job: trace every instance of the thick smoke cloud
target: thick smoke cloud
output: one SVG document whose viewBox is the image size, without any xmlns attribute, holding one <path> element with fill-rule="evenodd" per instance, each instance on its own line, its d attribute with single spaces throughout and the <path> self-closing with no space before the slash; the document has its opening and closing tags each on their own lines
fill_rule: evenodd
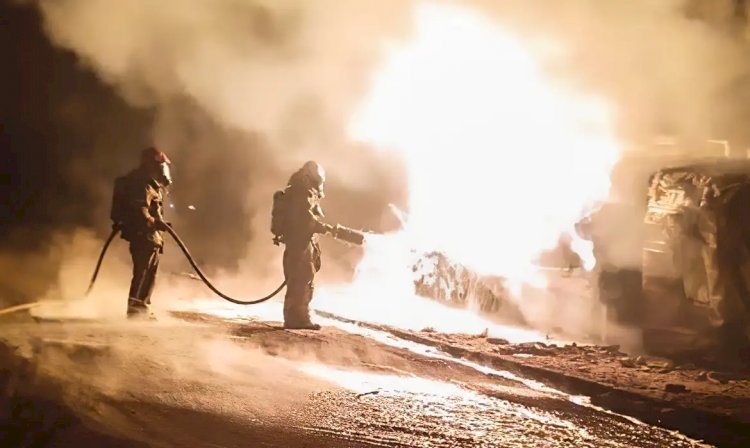
<svg viewBox="0 0 750 448">
<path fill-rule="evenodd" d="M 394 1 L 351 4 L 333 1 L 306 3 L 291 1 L 196 0 L 159 2 L 139 1 L 122 3 L 100 0 L 79 0 L 70 2 L 43 1 L 39 3 L 49 35 L 57 43 L 76 52 L 81 59 L 134 104 L 146 106 L 163 106 L 173 99 L 188 96 L 222 124 L 254 132 L 268 132 L 284 143 L 304 143 L 304 126 L 320 135 L 328 122 L 337 123 L 354 100 L 353 90 L 362 88 L 378 50 L 379 38 L 402 28 L 409 9 L 408 3 Z"/>
<path fill-rule="evenodd" d="M 386 198 L 334 217 L 358 225 L 375 225 L 388 200 L 392 200 L 394 179 L 383 178 L 388 168 L 369 151 L 351 146 L 345 137 L 346 120 L 361 91 L 365 89 L 383 37 L 401 33 L 408 21 L 409 4 L 399 1 L 358 3 L 323 1 L 308 4 L 292 1 L 179 1 L 154 3 L 149 1 L 120 2 L 83 0 L 70 2 L 39 1 L 47 32 L 55 43 L 70 50 L 134 106 L 156 109 L 153 140 L 173 155 L 178 179 L 174 196 L 181 198 L 180 211 L 189 203 L 196 202 L 191 224 L 183 228 L 199 253 L 232 259 L 242 258 L 247 241 L 251 241 L 248 254 L 253 264 L 272 256 L 268 235 L 270 198 L 275 188 L 282 187 L 290 173 L 306 160 L 314 158 L 328 167 L 333 199 L 338 188 L 362 191 L 384 189 Z"/>
<path fill-rule="evenodd" d="M 53 44 L 73 54 L 83 70 L 92 72 L 131 106 L 135 113 L 121 115 L 121 127 L 102 132 L 75 100 L 58 118 L 81 132 L 91 126 L 90 152 L 66 163 L 64 176 L 91 193 L 86 199 L 89 215 L 76 224 L 105 230 L 112 177 L 130 168 L 140 145 L 153 142 L 167 150 L 175 163 L 176 184 L 170 200 L 174 205 L 170 217 L 200 260 L 229 274 L 242 273 L 236 284 L 226 283 L 235 291 L 259 292 L 279 280 L 278 249 L 271 245 L 268 231 L 270 196 L 302 162 L 313 157 L 328 167 L 330 181 L 327 209 L 330 220 L 383 231 L 396 225 L 386 206 L 390 201 L 404 207 L 405 174 L 397 158 L 349 142 L 345 126 L 382 58 L 384 42 L 408 38 L 414 2 L 400 0 L 347 2 L 335 0 L 168 0 L 162 1 L 35 0 L 44 29 Z M 452 2 L 481 9 L 537 49 L 552 77 L 612 101 L 623 141 L 637 143 L 650 140 L 656 134 L 677 134 L 692 142 L 710 138 L 731 139 L 739 149 L 749 140 L 745 129 L 748 62 L 743 32 L 745 11 L 730 0 L 641 0 L 617 3 L 586 0 L 551 2 L 469 0 Z M 335 278 L 350 273 L 358 254 L 329 243 L 325 274 Z M 642 187 L 628 172 L 613 187 L 618 196 L 637 199 Z M 175 251 L 167 255 L 175 270 L 185 268 Z"/>
<path fill-rule="evenodd" d="M 641 0 L 626 2 L 600 2 L 589 0 L 574 0 L 563 2 L 481 2 L 489 9 L 512 22 L 531 38 L 538 40 L 540 49 L 560 63 L 553 67 L 555 75 L 563 75 L 585 91 L 598 91 L 616 104 L 618 124 L 624 137 L 641 141 L 659 134 L 673 134 L 696 140 L 711 138 L 736 139 L 746 143 L 748 135 L 742 123 L 748 112 L 741 95 L 748 96 L 747 75 L 750 69 L 747 58 L 748 46 L 744 37 L 746 12 L 740 0 Z"/>
<path fill-rule="evenodd" d="M 637 229 L 642 219 L 649 175 L 666 164 L 678 164 L 704 157 L 723 157 L 726 153 L 723 144 L 707 140 L 728 141 L 731 156 L 745 158 L 750 139 L 746 124 L 750 114 L 750 67 L 748 33 L 748 5 L 741 0 L 643 0 L 624 2 L 601 2 L 593 0 L 575 0 L 563 2 L 531 2 L 511 1 L 497 2 L 478 0 L 478 4 L 517 32 L 541 55 L 550 76 L 562 84 L 606 99 L 613 106 L 615 125 L 623 145 L 624 153 L 612 176 L 611 200 L 625 205 L 614 220 L 600 219 L 601 231 L 609 236 L 603 241 L 614 265 L 631 268 L 640 266 L 640 235 Z M 675 143 L 655 146 L 654 141 L 666 136 Z"/>
</svg>

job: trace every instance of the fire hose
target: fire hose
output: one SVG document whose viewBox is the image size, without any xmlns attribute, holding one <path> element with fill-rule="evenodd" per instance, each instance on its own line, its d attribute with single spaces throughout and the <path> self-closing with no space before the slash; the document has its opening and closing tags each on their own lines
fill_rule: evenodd
<svg viewBox="0 0 750 448">
<path fill-rule="evenodd" d="M 232 303 L 240 305 L 250 305 L 262 303 L 276 296 L 286 285 L 286 279 L 280 284 L 281 285 L 268 295 L 258 299 L 246 301 L 235 299 L 224 294 L 214 286 L 204 274 L 191 255 L 185 244 L 171 226 L 166 226 L 166 230 L 175 241 L 180 248 L 195 271 L 208 288 L 220 297 Z M 331 228 L 331 234 L 337 239 L 353 244 L 362 245 L 365 237 L 364 233 L 339 225 L 337 225 Z M 102 260 L 107 247 L 113 238 L 117 230 L 113 231 L 104 247 L 92 279 L 89 289 L 92 287 L 99 269 Z"/>
<path fill-rule="evenodd" d="M 220 297 L 232 303 L 243 305 L 250 305 L 262 303 L 276 296 L 286 285 L 286 281 L 283 281 L 280 286 L 268 295 L 259 299 L 251 300 L 239 300 L 231 297 L 223 293 L 217 288 L 212 283 L 196 263 L 185 244 L 176 232 L 170 226 L 166 226 L 166 230 L 178 245 L 192 267 L 206 286 L 212 291 Z M 337 239 L 362 246 L 365 237 L 364 233 L 339 225 L 335 225 L 331 231 L 332 235 Z M 99 256 L 85 296 L 88 296 L 92 290 L 97 278 L 106 253 L 111 243 L 120 231 L 119 227 L 114 227 L 112 231 L 106 240 Z M 41 302 L 30 303 L 18 305 L 3 309 L 0 309 L 0 315 L 6 314 L 29 309 L 39 306 Z"/>
<path fill-rule="evenodd" d="M 217 288 L 213 284 L 203 272 L 194 260 L 187 247 L 180 237 L 170 226 L 166 226 L 166 230 L 178 245 L 192 267 L 203 282 L 208 288 L 220 297 L 232 303 L 243 305 L 250 305 L 264 302 L 276 296 L 286 285 L 286 281 L 283 281 L 280 286 L 267 296 L 254 300 L 245 301 L 233 298 L 223 293 Z M 114 227 L 103 247 L 99 257 L 86 294 L 87 296 L 92 289 L 96 280 L 102 263 L 107 250 L 112 241 L 119 232 L 120 228 Z"/>
<path fill-rule="evenodd" d="M 186 246 L 175 231 L 170 226 L 166 226 L 166 230 L 175 241 L 180 248 L 195 271 L 207 287 L 220 297 L 232 303 L 240 305 L 249 305 L 262 303 L 276 296 L 286 285 L 286 280 L 283 281 L 278 288 L 266 296 L 255 300 L 246 301 L 235 299 L 224 294 L 214 286 L 201 270 L 194 260 Z"/>
</svg>

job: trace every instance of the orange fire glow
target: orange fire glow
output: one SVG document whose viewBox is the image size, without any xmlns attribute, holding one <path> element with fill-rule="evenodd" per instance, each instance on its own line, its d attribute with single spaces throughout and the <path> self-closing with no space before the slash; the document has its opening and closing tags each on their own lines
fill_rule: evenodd
<svg viewBox="0 0 750 448">
<path fill-rule="evenodd" d="M 412 247 L 443 251 L 452 258 L 480 272 L 526 281 L 533 278 L 532 262 L 543 250 L 555 247 L 561 233 L 569 232 L 587 206 L 607 197 L 610 184 L 609 175 L 620 151 L 603 101 L 574 92 L 546 77 L 532 52 L 492 20 L 473 10 L 445 4 L 423 3 L 417 8 L 414 38 L 405 45 L 395 47 L 375 77 L 371 89 L 351 123 L 351 136 L 374 146 L 398 151 L 408 165 L 410 197 L 406 231 Z M 575 247 L 590 268 L 593 261 L 590 250 L 582 241 L 575 241 Z"/>
</svg>

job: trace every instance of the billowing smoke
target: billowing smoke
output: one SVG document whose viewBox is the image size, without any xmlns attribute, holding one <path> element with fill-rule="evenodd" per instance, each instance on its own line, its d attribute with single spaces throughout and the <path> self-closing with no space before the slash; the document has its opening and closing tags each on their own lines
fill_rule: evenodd
<svg viewBox="0 0 750 448">
<path fill-rule="evenodd" d="M 641 222 L 649 175 L 666 164 L 678 164 L 704 157 L 745 157 L 750 138 L 746 124 L 750 114 L 750 69 L 748 31 L 749 5 L 743 0 L 641 0 L 625 2 L 598 2 L 594 0 L 578 0 L 559 2 L 483 1 L 478 4 L 529 42 L 536 50 L 549 75 L 562 85 L 603 97 L 614 107 L 614 121 L 623 151 L 620 162 L 615 166 L 609 198 L 623 206 L 600 216 L 600 233 L 611 265 L 627 268 L 640 268 L 640 235 L 636 230 Z M 654 144 L 669 140 L 670 144 Z"/>
<path fill-rule="evenodd" d="M 270 199 L 274 189 L 282 187 L 292 170 L 312 157 L 329 168 L 333 192 L 339 184 L 364 192 L 394 184 L 377 165 L 384 165 L 363 149 L 353 147 L 343 137 L 342 130 L 350 109 L 367 85 L 367 77 L 377 57 L 382 36 L 401 32 L 407 23 L 409 6 L 397 1 L 353 4 L 331 1 L 308 4 L 292 1 L 175 1 L 169 4 L 140 1 L 117 4 L 107 1 L 83 1 L 67 2 L 43 1 L 38 3 L 50 38 L 57 44 L 72 51 L 133 106 L 154 109 L 153 140 L 173 155 L 178 182 L 174 190 L 183 207 L 196 201 L 192 219 L 198 220 L 203 242 L 193 244 L 203 253 L 214 251 L 241 259 L 248 240 L 252 239 L 249 254 L 254 264 L 269 257 L 268 230 Z M 379 216 L 378 204 L 365 203 L 365 208 L 338 218 L 356 219 L 357 214 L 372 218 Z"/>
<path fill-rule="evenodd" d="M 659 134 L 670 134 L 695 139 L 719 138 L 747 140 L 747 132 L 742 125 L 748 111 L 741 97 L 748 94 L 746 77 L 748 73 L 746 30 L 746 11 L 742 1 L 728 0 L 642 0 L 620 3 L 574 0 L 569 2 L 537 3 L 538 7 L 529 7 L 527 2 L 482 2 L 500 17 L 506 18 L 531 38 L 537 40 L 540 48 L 560 63 L 553 65 L 555 75 L 564 75 L 583 89 L 603 92 L 618 105 L 618 123 L 624 137 L 641 141 Z"/>
<path fill-rule="evenodd" d="M 46 33 L 54 44 L 74 54 L 78 62 L 149 119 L 138 128 L 139 139 L 109 131 L 93 144 L 95 157 L 77 158 L 69 174 L 97 193 L 88 198 L 99 217 L 79 225 L 105 227 L 112 176 L 129 169 L 136 155 L 123 152 L 124 141 L 136 146 L 153 142 L 165 149 L 175 161 L 175 184 L 170 218 L 201 261 L 224 270 L 238 281 L 225 283 L 231 291 L 260 292 L 280 279 L 279 250 L 270 244 L 268 228 L 271 195 L 304 160 L 317 159 L 328 168 L 330 183 L 326 207 L 331 221 L 383 231 L 395 225 L 386 204 L 406 206 L 405 173 L 400 158 L 352 143 L 346 133 L 351 115 L 370 88 L 373 75 L 385 60 L 384 43 L 403 43 L 411 37 L 416 2 L 399 0 L 347 2 L 335 0 L 183 0 L 114 2 L 103 0 L 36 0 Z M 617 3 L 586 0 L 551 2 L 468 0 L 451 2 L 480 11 L 533 49 L 546 74 L 565 86 L 606 98 L 614 111 L 614 125 L 625 148 L 638 147 L 655 135 L 670 134 L 701 143 L 708 138 L 729 139 L 739 149 L 749 140 L 744 124 L 748 115 L 745 11 L 740 3 L 727 0 L 637 0 Z M 328 245 L 325 274 L 334 277 L 350 274 L 358 255 L 336 245 Z M 613 185 L 616 196 L 635 201 L 645 188 L 627 171 Z M 109 158 L 109 169 L 100 175 L 93 164 Z M 186 268 L 172 250 L 172 271 Z M 132 134 L 132 122 L 124 122 L 120 133 Z M 61 117 L 76 117 L 75 107 Z M 109 155 L 115 145 L 120 151 Z"/>
<path fill-rule="evenodd" d="M 269 228 L 272 191 L 283 187 L 290 174 L 306 160 L 315 159 L 327 167 L 329 180 L 326 210 L 331 221 L 377 230 L 395 224 L 386 211 L 388 202 L 403 202 L 403 183 L 398 161 L 347 141 L 344 130 L 349 110 L 367 86 L 368 77 L 378 57 L 382 37 L 403 33 L 408 23 L 408 4 L 398 1 L 351 4 L 332 1 L 307 4 L 290 1 L 239 1 L 154 3 L 146 1 L 119 4 L 106 1 L 36 2 L 47 36 L 57 46 L 72 53 L 84 70 L 90 71 L 128 103 L 132 111 L 119 117 L 122 128 L 102 130 L 101 117 L 92 117 L 85 96 L 70 93 L 57 119 L 78 132 L 76 143 L 89 149 L 61 159 L 59 170 L 66 183 L 87 194 L 83 213 L 74 212 L 79 203 L 49 204 L 60 221 L 56 229 L 68 239 L 77 226 L 96 226 L 99 235 L 105 235 L 112 180 L 136 164 L 138 150 L 151 142 L 163 148 L 173 160 L 176 183 L 169 200 L 168 217 L 188 243 L 201 264 L 243 275 L 237 293 L 252 294 L 280 281 L 279 249 L 271 245 Z M 351 275 L 358 253 L 331 243 L 325 273 L 332 278 Z M 167 251 L 166 271 L 187 269 L 181 255 Z M 92 266 L 81 267 L 80 279 L 88 275 Z M 113 253 L 126 258 L 124 251 L 115 248 Z M 73 215 L 63 224 L 62 215 Z M 26 300 L 37 296 L 27 291 Z M 248 285 L 249 276 L 258 281 Z"/>
<path fill-rule="evenodd" d="M 648 170 L 665 162 L 664 154 L 651 153 L 650 141 L 660 134 L 673 134 L 682 140 L 683 163 L 696 149 L 690 146 L 711 139 L 728 139 L 743 144 L 741 118 L 746 106 L 742 101 L 727 101 L 726 93 L 734 89 L 747 71 L 743 36 L 730 26 L 741 22 L 731 4 L 715 5 L 700 15 L 692 2 L 633 2 L 623 6 L 582 1 L 531 6 L 526 2 L 495 2 L 485 5 L 483 16 L 468 2 L 453 2 L 466 8 L 421 8 L 417 38 L 386 63 L 355 132 L 367 140 L 393 146 L 406 155 L 415 184 L 410 184 L 418 236 L 470 266 L 516 277 L 526 275 L 523 263 L 530 261 L 530 249 L 536 253 L 554 244 L 593 201 L 607 201 L 611 171 L 610 154 L 627 162 L 637 152 L 641 163 L 623 163 L 611 192 L 614 199 L 633 202 L 616 223 L 602 243 L 616 245 L 616 260 L 604 260 L 626 268 L 640 262 L 640 247 L 636 237 L 642 216 Z M 586 105 L 589 96 L 603 98 L 614 110 L 613 118 Z M 561 316 L 549 305 L 526 310 L 553 319 Z M 704 20 L 706 14 L 716 12 L 723 21 Z M 447 199 L 448 208 L 441 207 L 436 198 Z M 494 26 L 487 25 L 487 11 L 495 20 Z M 698 147 L 698 154 L 709 155 L 711 150 Z M 445 212 L 446 208 L 460 212 L 455 215 Z M 718 63 L 731 55 L 729 63 Z"/>
</svg>

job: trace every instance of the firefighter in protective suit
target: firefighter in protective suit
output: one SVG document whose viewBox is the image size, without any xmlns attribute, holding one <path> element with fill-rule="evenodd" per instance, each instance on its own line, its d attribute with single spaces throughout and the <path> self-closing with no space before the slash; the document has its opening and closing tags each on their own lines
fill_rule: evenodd
<svg viewBox="0 0 750 448">
<path fill-rule="evenodd" d="M 150 146 L 141 152 L 140 165 L 124 176 L 116 179 L 111 214 L 113 226 L 121 231 L 121 237 L 129 242 L 133 266 L 133 271 L 128 300 L 127 313 L 128 317 L 137 317 L 150 316 L 149 307 L 158 269 L 160 256 L 163 252 L 164 237 L 163 233 L 168 227 L 163 218 L 163 197 L 166 187 L 172 183 L 169 167 L 171 163 L 168 157 L 162 151 Z"/>
<path fill-rule="evenodd" d="M 286 211 L 284 237 L 285 251 L 283 257 L 283 269 L 287 284 L 284 306 L 284 327 L 288 329 L 306 329 L 319 330 L 320 326 L 311 322 L 310 318 L 309 305 L 313 295 L 314 285 L 314 277 L 321 267 L 321 253 L 318 241 L 318 234 L 334 233 L 335 228 L 321 221 L 324 216 L 319 202 L 324 196 L 325 172 L 319 164 L 310 160 L 291 176 L 285 191 L 285 207 Z"/>
</svg>

